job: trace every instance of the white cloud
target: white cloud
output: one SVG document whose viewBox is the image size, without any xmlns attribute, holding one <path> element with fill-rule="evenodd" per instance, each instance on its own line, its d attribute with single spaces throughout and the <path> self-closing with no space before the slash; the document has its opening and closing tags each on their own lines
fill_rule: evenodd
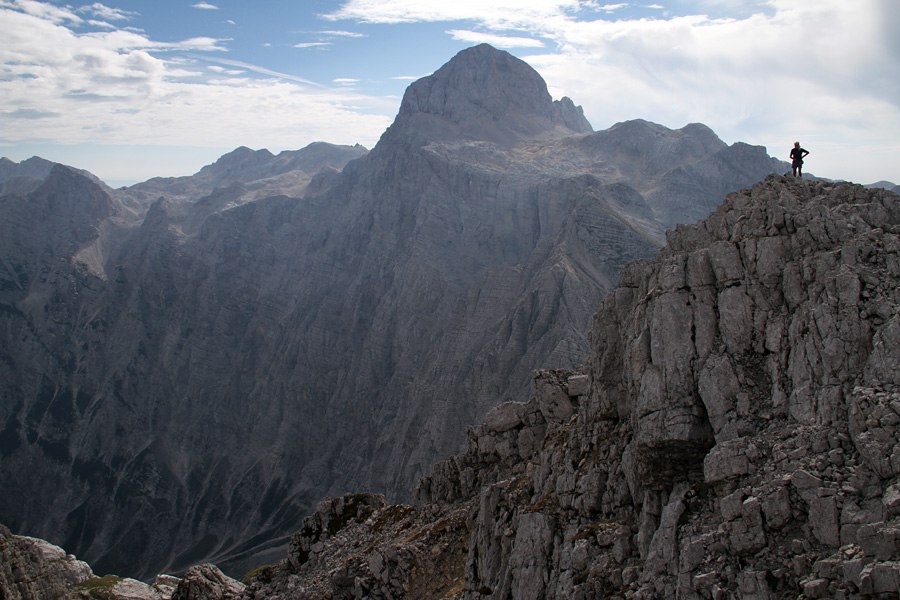
<svg viewBox="0 0 900 600">
<path fill-rule="evenodd" d="M 88 24 L 94 27 L 111 30 L 118 28 L 114 25 L 105 21 L 101 21 L 92 19 L 87 21 Z"/>
<path fill-rule="evenodd" d="M 279 79 L 304 84 L 309 86 L 324 87 L 310 80 L 272 70 L 245 62 L 218 57 L 207 56 L 197 57 L 202 60 L 240 68 Z"/>
<path fill-rule="evenodd" d="M 581 8 L 580 0 L 458 0 L 452 2 L 433 2 L 426 0 L 348 0 L 338 10 L 322 16 L 332 20 L 348 19 L 369 23 L 438 22 L 445 21 L 480 21 L 488 27 L 509 29 L 526 24 L 535 24 L 547 19 L 556 19 Z"/>
<path fill-rule="evenodd" d="M 207 67 L 210 71 L 217 73 L 232 75 L 239 75 L 245 73 L 245 70 L 241 69 L 227 69 L 223 67 L 216 65 L 211 65 Z"/>
<path fill-rule="evenodd" d="M 297 148 L 317 139 L 337 143 L 374 143 L 389 124 L 397 102 L 369 97 L 342 86 L 332 89 L 301 78 L 221 57 L 225 40 L 198 37 L 175 43 L 162 43 L 130 30 L 75 33 L 83 23 L 78 16 L 48 7 L 39 10 L 30 3 L 0 4 L 0 30 L 5 38 L 0 46 L 0 145 L 37 143 L 43 141 L 61 144 L 126 144 L 234 147 L 241 145 Z"/>
<path fill-rule="evenodd" d="M 332 37 L 360 38 L 366 37 L 366 35 L 358 32 L 354 32 L 342 30 L 322 30 L 324 31 L 315 32 L 323 36 Z"/>
<path fill-rule="evenodd" d="M 329 46 L 333 44 L 330 42 L 303 42 L 297 43 L 292 45 L 292 47 L 297 48 L 312 48 L 316 47 Z"/>
<path fill-rule="evenodd" d="M 106 21 L 130 20 L 137 16 L 139 13 L 109 7 L 99 2 L 87 6 L 83 6 L 78 9 L 79 12 L 88 13 L 95 17 L 102 19 Z"/>
<path fill-rule="evenodd" d="M 464 30 L 449 30 L 446 32 L 456 40 L 477 44 L 484 43 L 490 44 L 499 48 L 515 48 L 538 47 L 545 47 L 542 41 L 531 38 L 507 36 Z"/>
<path fill-rule="evenodd" d="M 50 22 L 59 24 L 66 23 L 78 24 L 84 21 L 68 9 L 70 7 L 62 8 L 53 5 L 33 0 L 0 0 L 0 9 L 12 9 Z"/>
<path fill-rule="evenodd" d="M 194 9 L 195 8 L 207 10 L 219 10 L 218 6 L 202 1 L 191 5 Z"/>
</svg>

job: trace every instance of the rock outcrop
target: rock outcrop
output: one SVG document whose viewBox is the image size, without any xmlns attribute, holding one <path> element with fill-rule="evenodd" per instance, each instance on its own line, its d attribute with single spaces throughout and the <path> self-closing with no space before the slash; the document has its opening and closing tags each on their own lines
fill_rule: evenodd
<svg viewBox="0 0 900 600">
<path fill-rule="evenodd" d="M 172 600 L 234 600 L 240 597 L 245 588 L 244 584 L 227 577 L 215 565 L 205 564 L 193 567 L 187 571 L 176 587 L 171 597 Z"/>
<path fill-rule="evenodd" d="M 900 589 L 900 319 L 900 195 L 850 184 L 810 182 L 773 175 L 751 188 L 729 195 L 715 213 L 699 223 L 671 230 L 656 260 L 630 262 L 594 317 L 590 355 L 578 371 L 546 370 L 534 374 L 535 395 L 526 403 L 504 403 L 491 411 L 482 425 L 468 430 L 468 451 L 436 466 L 419 484 L 413 506 L 385 505 L 378 498 L 358 495 L 323 502 L 293 538 L 288 558 L 267 570 L 265 580 L 252 580 L 244 596 L 292 598 L 672 598 L 679 599 L 896 598 Z"/>
<path fill-rule="evenodd" d="M 385 494 L 390 502 L 403 501 L 436 460 L 461 452 L 466 443 L 463 430 L 501 403 L 530 396 L 530 373 L 537 367 L 575 368 L 589 351 L 590 318 L 628 260 L 654 255 L 671 223 L 709 212 L 726 194 L 784 168 L 758 147 L 724 144 L 702 124 L 675 130 L 638 120 L 593 133 L 572 102 L 552 100 L 537 72 L 506 53 L 482 46 L 462 52 L 436 73 L 411 86 L 395 123 L 373 150 L 315 144 L 294 154 L 238 149 L 192 177 L 153 181 L 113 191 L 63 167 L 54 167 L 39 185 L 0 198 L 0 485 L 31 500 L 0 494 L 0 520 L 14 531 L 46 538 L 92 564 L 95 571 L 147 579 L 161 572 L 180 574 L 195 564 L 215 562 L 230 576 L 282 556 L 289 538 L 321 498 L 363 489 Z"/>
<path fill-rule="evenodd" d="M 0 596 L 5 600 L 31 600 L 35 599 L 62 600 L 69 597 L 70 590 L 77 585 L 93 577 L 93 573 L 87 564 L 66 553 L 60 548 L 39 539 L 13 535 L 5 526 L 0 525 Z"/>
</svg>

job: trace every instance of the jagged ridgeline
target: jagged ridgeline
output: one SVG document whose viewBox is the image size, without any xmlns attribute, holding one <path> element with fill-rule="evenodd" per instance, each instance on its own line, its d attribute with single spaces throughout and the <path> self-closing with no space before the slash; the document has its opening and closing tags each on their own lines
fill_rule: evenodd
<svg viewBox="0 0 900 600">
<path fill-rule="evenodd" d="M 588 353 L 590 319 L 628 261 L 657 254 L 667 228 L 704 217 L 729 193 L 787 168 L 759 147 L 724 143 L 699 123 L 676 130 L 637 120 L 595 132 L 569 98 L 553 101 L 538 73 L 513 56 L 484 45 L 463 51 L 438 71 L 408 87 L 396 119 L 373 150 L 320 143 L 280 155 L 240 148 L 191 177 L 160 179 L 113 191 L 88 174 L 36 159 L 17 164 L 0 160 L 0 482 L 0 521 L 16 533 L 43 537 L 90 563 L 96 572 L 146 578 L 213 560 L 233 575 L 283 556 L 283 547 L 323 496 L 367 489 L 404 502 L 433 463 L 465 448 L 464 430 L 502 402 L 529 398 L 534 368 L 576 368 Z"/>
</svg>

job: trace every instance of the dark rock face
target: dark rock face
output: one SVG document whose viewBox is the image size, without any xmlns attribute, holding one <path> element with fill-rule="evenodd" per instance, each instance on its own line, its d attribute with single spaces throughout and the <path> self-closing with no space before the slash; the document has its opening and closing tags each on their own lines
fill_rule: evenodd
<svg viewBox="0 0 900 600">
<path fill-rule="evenodd" d="M 18 163 L 12 161 L 4 157 L 0 157 L 0 196 L 17 193 L 22 194 L 32 191 L 37 188 L 55 167 L 56 163 L 37 157 L 33 157 Z M 105 186 L 96 176 L 84 170 L 69 168 L 99 185 Z"/>
<path fill-rule="evenodd" d="M 727 147 L 702 125 L 674 131 L 641 120 L 593 134 L 571 102 L 554 103 L 531 67 L 487 46 L 463 52 L 434 75 L 412 86 L 397 121 L 374 150 L 323 145 L 280 155 L 240 148 L 191 178 L 152 181 L 124 190 L 111 191 L 59 166 L 33 191 L 0 197 L 0 378 L 0 485 L 35 500 L 26 504 L 0 495 L 0 520 L 16 531 L 39 535 L 88 560 L 96 570 L 146 578 L 212 560 L 233 575 L 282 555 L 289 536 L 322 497 L 364 488 L 385 494 L 393 501 L 405 498 L 435 460 L 458 452 L 465 444 L 462 430 L 502 402 L 529 397 L 530 371 L 539 366 L 575 368 L 589 351 L 590 317 L 628 260 L 655 254 L 668 221 L 714 203 L 699 181 L 727 191 L 757 181 L 773 170 L 763 151 L 740 145 Z M 684 460 L 695 460 L 714 440 L 705 428 L 706 438 Z"/>
</svg>

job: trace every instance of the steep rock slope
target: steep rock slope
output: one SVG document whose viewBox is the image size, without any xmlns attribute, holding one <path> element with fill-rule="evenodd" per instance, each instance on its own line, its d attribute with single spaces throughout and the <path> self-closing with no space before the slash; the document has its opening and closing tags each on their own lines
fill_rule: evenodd
<svg viewBox="0 0 900 600">
<path fill-rule="evenodd" d="M 895 598 L 900 590 L 900 357 L 900 195 L 849 184 L 814 183 L 775 176 L 727 198 L 716 212 L 699 224 L 675 228 L 656 260 L 630 262 L 594 317 L 591 353 L 579 371 L 547 370 L 535 373 L 535 395 L 528 403 L 506 403 L 491 411 L 482 425 L 468 430 L 469 451 L 437 465 L 419 485 L 414 506 L 386 505 L 383 498 L 362 493 L 324 501 L 293 537 L 289 558 L 259 574 L 243 597 L 320 598 L 669 598 L 680 599 Z"/>
<path fill-rule="evenodd" d="M 506 54 L 483 45 L 462 52 L 434 75 L 412 86 L 395 124 L 370 153 L 310 175 L 265 152 L 240 149 L 189 180 L 161 181 L 114 193 L 62 167 L 36 190 L 0 198 L 3 253 L 0 431 L 0 484 L 34 500 L 25 505 L 9 495 L 0 499 L 0 519 L 16 532 L 42 536 L 89 561 L 97 571 L 149 578 L 161 571 L 182 572 L 194 563 L 215 558 L 232 575 L 275 555 L 322 495 L 369 488 L 402 500 L 435 460 L 461 450 L 463 428 L 503 401 L 528 397 L 530 372 L 537 366 L 574 367 L 587 354 L 589 318 L 627 260 L 653 254 L 662 240 L 667 205 L 712 206 L 693 178 L 704 176 L 731 190 L 758 180 L 775 169 L 762 148 L 723 145 L 708 128 L 696 124 L 674 131 L 641 121 L 593 133 L 571 101 L 553 102 L 534 70 Z M 304 195 L 267 195 L 295 177 Z M 702 168 L 704 162 L 724 165 L 717 172 Z"/>
</svg>

